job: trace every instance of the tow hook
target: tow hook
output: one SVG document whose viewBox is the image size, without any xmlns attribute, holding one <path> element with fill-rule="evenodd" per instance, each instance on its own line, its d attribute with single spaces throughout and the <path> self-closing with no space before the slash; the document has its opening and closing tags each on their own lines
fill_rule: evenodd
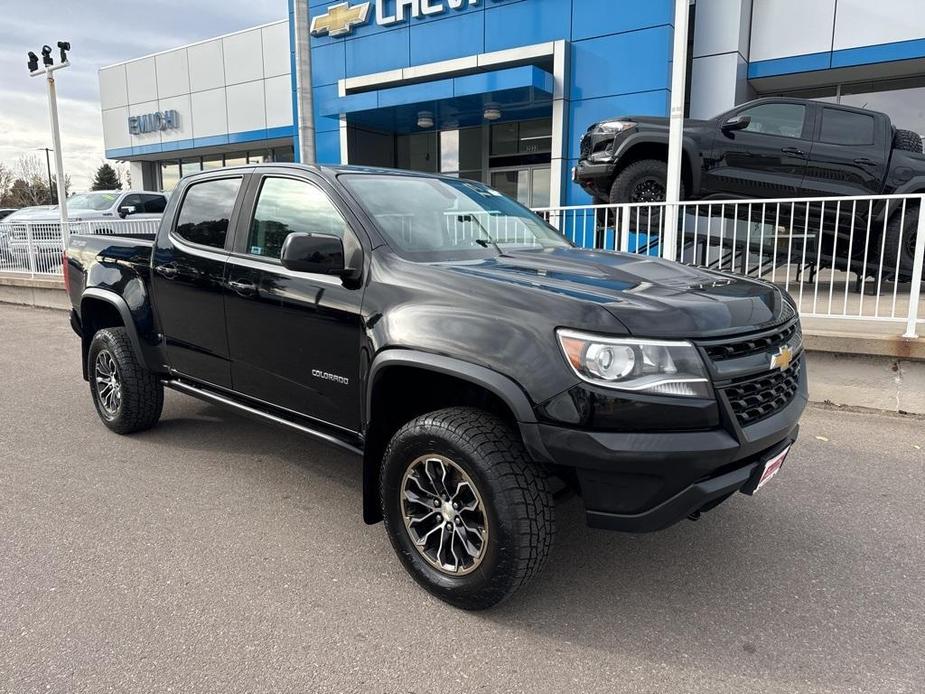
<svg viewBox="0 0 925 694">
<path fill-rule="evenodd" d="M 698 510 L 688 515 L 687 518 L 692 521 L 698 521 L 702 515 L 701 511 Z"/>
</svg>

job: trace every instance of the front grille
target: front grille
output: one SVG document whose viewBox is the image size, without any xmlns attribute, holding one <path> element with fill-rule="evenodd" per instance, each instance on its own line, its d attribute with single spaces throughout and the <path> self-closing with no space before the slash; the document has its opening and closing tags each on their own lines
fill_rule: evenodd
<svg viewBox="0 0 925 694">
<path fill-rule="evenodd" d="M 794 321 L 775 332 L 767 333 L 758 336 L 726 342 L 705 345 L 704 349 L 712 361 L 720 361 L 748 356 L 759 353 L 770 352 L 784 344 L 788 344 L 796 351 L 802 340 L 799 321 Z"/>
<path fill-rule="evenodd" d="M 586 133 L 581 139 L 580 148 L 580 157 L 585 158 L 589 157 L 591 153 L 591 138 L 590 134 Z"/>
<path fill-rule="evenodd" d="M 753 424 L 769 417 L 786 407 L 793 399 L 798 390 L 802 359 L 797 359 L 785 370 L 771 372 L 734 383 L 723 390 L 740 425 L 745 426 Z"/>
</svg>

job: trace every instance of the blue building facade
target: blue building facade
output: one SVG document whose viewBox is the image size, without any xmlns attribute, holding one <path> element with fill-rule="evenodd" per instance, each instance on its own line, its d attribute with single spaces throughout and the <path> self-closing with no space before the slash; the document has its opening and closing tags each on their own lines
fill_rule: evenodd
<svg viewBox="0 0 925 694">
<path fill-rule="evenodd" d="M 311 84 L 316 161 L 320 163 L 344 163 L 392 166 L 440 171 L 483 180 L 535 206 L 589 203 L 589 197 L 569 180 L 577 157 L 580 137 L 590 123 L 619 114 L 664 115 L 668 114 L 674 3 L 670 0 L 623 2 L 611 0 L 377 0 L 334 4 L 329 0 L 308 0 L 311 24 Z"/>
</svg>

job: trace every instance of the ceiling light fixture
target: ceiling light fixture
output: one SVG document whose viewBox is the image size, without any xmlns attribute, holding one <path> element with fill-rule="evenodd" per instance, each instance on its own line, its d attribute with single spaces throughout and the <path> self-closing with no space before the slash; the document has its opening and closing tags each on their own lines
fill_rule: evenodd
<svg viewBox="0 0 925 694">
<path fill-rule="evenodd" d="M 494 121 L 500 119 L 502 114 L 500 108 L 494 104 L 490 104 L 485 106 L 483 114 L 484 119 L 491 121 Z"/>
<path fill-rule="evenodd" d="M 434 118 L 432 113 L 428 111 L 421 111 L 418 115 L 417 126 L 422 129 L 429 129 L 434 127 Z"/>
</svg>

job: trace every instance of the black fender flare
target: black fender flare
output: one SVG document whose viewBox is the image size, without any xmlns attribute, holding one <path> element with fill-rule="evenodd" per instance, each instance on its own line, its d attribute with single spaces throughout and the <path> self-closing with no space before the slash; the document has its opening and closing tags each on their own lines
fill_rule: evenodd
<svg viewBox="0 0 925 694">
<path fill-rule="evenodd" d="M 364 419 L 367 432 L 372 409 L 372 400 L 377 380 L 388 367 L 404 366 L 427 370 L 464 380 L 486 389 L 504 402 L 514 415 L 521 436 L 529 453 L 537 460 L 548 460 L 549 455 L 539 440 L 536 415 L 533 406 L 523 389 L 511 378 L 485 367 L 461 359 L 410 349 L 394 348 L 380 351 L 371 363 L 366 381 Z M 365 523 L 374 524 L 381 520 L 378 483 L 380 460 L 371 460 L 369 446 L 363 461 L 363 515 Z"/>
<path fill-rule="evenodd" d="M 455 377 L 482 387 L 500 398 L 510 409 L 518 422 L 536 422 L 535 412 L 526 394 L 516 382 L 504 375 L 485 367 L 456 358 L 410 349 L 396 348 L 380 351 L 373 360 L 368 372 L 365 402 L 365 418 L 369 418 L 371 411 L 373 393 L 377 379 L 384 369 L 394 366 L 409 366 Z"/>
<path fill-rule="evenodd" d="M 84 302 L 89 299 L 102 301 L 114 307 L 122 318 L 123 326 L 126 330 L 135 355 L 141 364 L 148 364 L 145 355 L 134 319 L 126 302 L 122 297 L 114 292 L 94 287 L 85 289 L 81 298 L 80 313 L 81 326 L 87 326 Z M 82 336 L 87 348 L 94 335 L 88 335 L 84 329 Z M 85 362 L 83 366 L 85 379 L 87 366 Z"/>
<path fill-rule="evenodd" d="M 613 156 L 614 170 L 620 167 L 620 160 L 634 147 L 641 144 L 656 144 L 668 146 L 669 142 L 669 137 L 667 133 L 661 133 L 642 131 L 631 134 L 621 142 Z M 688 197 L 694 195 L 699 191 L 702 168 L 701 158 L 697 151 L 695 144 L 689 136 L 685 135 L 682 141 L 683 156 L 689 167 L 691 178 L 691 190 L 686 192 Z"/>
</svg>

